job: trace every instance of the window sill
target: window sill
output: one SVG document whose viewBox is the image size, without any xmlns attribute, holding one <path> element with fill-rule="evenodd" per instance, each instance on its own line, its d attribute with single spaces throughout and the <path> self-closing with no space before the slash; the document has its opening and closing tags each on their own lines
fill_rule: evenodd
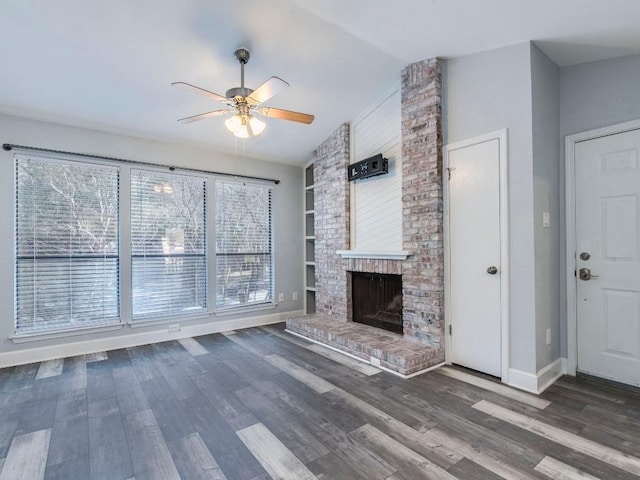
<svg viewBox="0 0 640 480">
<path fill-rule="evenodd" d="M 46 332 L 29 333 L 16 335 L 15 333 L 9 337 L 12 342 L 18 344 L 61 338 L 71 337 L 93 333 L 99 333 L 113 331 L 121 329 L 125 326 L 122 322 L 118 324 L 112 325 L 90 326 L 65 330 Z"/>
<path fill-rule="evenodd" d="M 133 329 L 157 325 L 185 322 L 208 319 L 211 317 L 212 313 L 210 312 L 203 311 L 198 313 L 169 316 L 163 316 L 161 317 L 133 320 L 129 322 L 129 326 Z"/>
<path fill-rule="evenodd" d="M 275 303 L 265 303 L 265 304 L 245 306 L 235 307 L 229 307 L 217 309 L 213 313 L 216 317 L 229 316 L 249 312 L 269 310 L 275 309 L 278 305 Z"/>
</svg>

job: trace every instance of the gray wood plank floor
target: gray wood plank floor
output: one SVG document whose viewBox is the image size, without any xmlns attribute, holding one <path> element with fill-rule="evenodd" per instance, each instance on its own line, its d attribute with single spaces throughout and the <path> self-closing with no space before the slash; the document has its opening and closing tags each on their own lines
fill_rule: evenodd
<svg viewBox="0 0 640 480">
<path fill-rule="evenodd" d="M 539 397 L 516 391 L 487 376 L 456 367 L 446 367 L 406 381 L 285 333 L 281 325 L 182 340 L 0 369 L 0 480 L 47 479 L 91 480 L 168 479 L 264 480 L 269 479 L 371 480 L 456 479 L 462 480 L 527 479 L 640 479 L 640 393 L 566 376 Z"/>
</svg>

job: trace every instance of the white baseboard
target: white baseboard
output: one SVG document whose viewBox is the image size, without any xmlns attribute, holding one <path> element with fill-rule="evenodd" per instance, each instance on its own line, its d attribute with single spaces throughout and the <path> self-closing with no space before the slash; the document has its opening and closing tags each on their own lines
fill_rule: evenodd
<svg viewBox="0 0 640 480">
<path fill-rule="evenodd" d="M 283 322 L 287 318 L 305 315 L 303 310 L 250 317 L 214 321 L 209 323 L 183 326 L 176 332 L 170 332 L 166 329 L 143 332 L 135 332 L 129 334 L 42 347 L 26 348 L 8 352 L 0 353 L 0 368 L 26 364 L 110 350 L 130 347 L 203 335 L 272 324 Z"/>
<path fill-rule="evenodd" d="M 537 373 L 538 381 L 538 393 L 541 393 L 554 383 L 559 378 L 566 372 L 566 359 L 562 358 L 558 358 L 557 360 L 551 363 L 542 369 Z"/>
<path fill-rule="evenodd" d="M 535 394 L 540 394 L 550 386 L 561 376 L 566 373 L 567 367 L 567 358 L 558 358 L 558 359 L 539 370 L 536 374 L 533 374 L 515 369 L 509 369 L 509 378 L 508 385 Z"/>
</svg>

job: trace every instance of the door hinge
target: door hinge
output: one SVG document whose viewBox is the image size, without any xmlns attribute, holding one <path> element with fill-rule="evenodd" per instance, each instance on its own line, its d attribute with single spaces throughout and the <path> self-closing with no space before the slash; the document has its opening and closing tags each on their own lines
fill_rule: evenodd
<svg viewBox="0 0 640 480">
<path fill-rule="evenodd" d="M 452 335 L 452 326 L 450 323 L 449 328 L 449 335 Z"/>
<path fill-rule="evenodd" d="M 454 169 L 455 171 L 455 167 L 449 167 L 447 168 L 446 168 L 448 176 L 448 180 L 451 180 L 451 173 Z"/>
</svg>

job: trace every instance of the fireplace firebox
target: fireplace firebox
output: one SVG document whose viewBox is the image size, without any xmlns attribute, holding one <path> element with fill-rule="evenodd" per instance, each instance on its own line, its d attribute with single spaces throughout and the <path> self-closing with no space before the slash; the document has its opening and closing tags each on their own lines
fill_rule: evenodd
<svg viewBox="0 0 640 480">
<path fill-rule="evenodd" d="M 383 329 L 396 333 L 403 333 L 402 316 L 402 275 L 352 272 L 352 321 Z"/>
</svg>

